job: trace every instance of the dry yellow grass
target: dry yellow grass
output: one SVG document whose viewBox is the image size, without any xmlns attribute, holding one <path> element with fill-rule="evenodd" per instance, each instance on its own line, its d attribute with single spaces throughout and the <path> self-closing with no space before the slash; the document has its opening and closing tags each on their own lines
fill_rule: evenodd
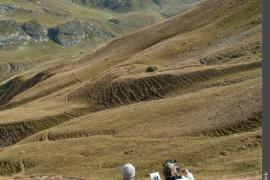
<svg viewBox="0 0 270 180">
<path fill-rule="evenodd" d="M 88 180 L 111 179 L 120 179 L 120 167 L 127 162 L 135 164 L 138 174 L 138 179 L 149 179 L 149 172 L 160 171 L 162 162 L 167 159 L 177 159 L 183 167 L 189 167 L 197 179 L 207 180 L 218 179 L 259 179 L 261 171 L 261 48 L 261 2 L 257 0 L 208 0 L 179 16 L 170 19 L 166 22 L 149 27 L 115 40 L 105 46 L 92 51 L 69 64 L 61 64 L 44 71 L 53 75 L 18 93 L 8 101 L 1 105 L 0 118 L 0 175 L 9 176 L 53 175 L 74 176 Z M 23 78 L 26 83 L 37 71 L 30 71 Z M 145 72 L 149 65 L 158 66 L 157 72 Z"/>
</svg>

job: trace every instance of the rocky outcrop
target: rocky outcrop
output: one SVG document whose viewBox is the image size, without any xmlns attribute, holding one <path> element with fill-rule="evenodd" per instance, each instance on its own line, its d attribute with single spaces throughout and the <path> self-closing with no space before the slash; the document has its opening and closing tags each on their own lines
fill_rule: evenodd
<svg viewBox="0 0 270 180">
<path fill-rule="evenodd" d="M 113 35 L 113 34 L 102 29 L 90 23 L 88 23 L 78 20 L 75 20 L 64 23 L 65 24 L 60 24 L 55 27 L 50 28 L 48 31 L 49 38 L 58 43 L 64 46 L 67 46 L 80 43 L 84 38 L 92 39 L 96 41 L 101 41 L 114 36 Z"/>
<path fill-rule="evenodd" d="M 30 12 L 32 11 L 28 10 L 15 6 L 17 5 L 11 4 L 0 4 L 0 14 L 8 13 L 17 12 Z"/>
<path fill-rule="evenodd" d="M 93 24 L 79 20 L 73 20 L 56 26 L 48 29 L 46 29 L 39 24 L 36 20 L 27 21 L 22 24 L 17 23 L 13 20 L 0 20 L 0 50 L 4 50 L 16 48 L 24 46 L 31 40 L 36 42 L 38 41 L 43 42 L 41 41 L 46 41 L 50 39 L 57 43 L 61 45 L 66 46 L 72 45 L 80 43 L 84 39 L 92 40 L 96 42 L 102 41 L 115 36 L 111 33 Z"/>
<path fill-rule="evenodd" d="M 9 4 L 1 4 L 0 7 L 0 13 L 6 13 L 13 12 L 18 10 L 17 6 Z"/>
<path fill-rule="evenodd" d="M 20 64 L 9 63 L 5 64 L 0 64 L 0 72 L 12 73 L 20 70 L 26 66 L 25 64 Z"/>
<path fill-rule="evenodd" d="M 33 40 L 38 41 L 46 41 L 48 40 L 48 36 L 47 29 L 43 28 L 36 20 L 32 20 L 30 21 L 24 22 L 24 25 L 23 23 L 22 28 L 26 34 L 30 36 Z"/>
<path fill-rule="evenodd" d="M 2 50 L 14 48 L 25 45 L 31 39 L 21 28 L 20 24 L 16 23 L 14 20 L 0 20 L 0 28 L 1 26 L 0 33 L 0 50 Z"/>
<path fill-rule="evenodd" d="M 68 0 L 70 1 L 77 4 L 81 4 L 87 6 L 98 8 L 108 9 L 115 10 L 122 10 L 131 9 L 135 5 L 133 1 L 134 0 L 98 0 L 100 1 L 92 0 Z"/>
</svg>

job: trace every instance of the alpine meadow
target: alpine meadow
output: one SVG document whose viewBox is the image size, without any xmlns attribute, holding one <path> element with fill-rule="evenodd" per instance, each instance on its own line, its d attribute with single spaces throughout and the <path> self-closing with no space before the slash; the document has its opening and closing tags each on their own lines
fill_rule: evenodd
<svg viewBox="0 0 270 180">
<path fill-rule="evenodd" d="M 262 171 L 262 0 L 0 0 L 0 180 L 51 180 L 55 179 L 72 180 L 111 180 L 122 179 L 120 168 L 126 163 L 132 163 L 136 168 L 136 180 L 149 180 L 151 171 L 162 173 L 162 163 L 168 159 L 176 159 L 181 167 L 190 169 L 197 180 L 260 180 Z"/>
</svg>

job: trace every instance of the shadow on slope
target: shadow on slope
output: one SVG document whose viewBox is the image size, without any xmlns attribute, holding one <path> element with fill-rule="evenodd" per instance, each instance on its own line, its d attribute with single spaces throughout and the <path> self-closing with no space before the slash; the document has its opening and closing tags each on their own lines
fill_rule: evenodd
<svg viewBox="0 0 270 180">
<path fill-rule="evenodd" d="M 0 86 L 0 110 L 4 108 L 7 103 L 15 96 L 31 88 L 42 81 L 52 76 L 54 74 L 50 74 L 45 72 L 40 72 L 30 78 L 25 80 L 21 77 L 16 77 L 12 79 L 1 85 Z"/>
</svg>

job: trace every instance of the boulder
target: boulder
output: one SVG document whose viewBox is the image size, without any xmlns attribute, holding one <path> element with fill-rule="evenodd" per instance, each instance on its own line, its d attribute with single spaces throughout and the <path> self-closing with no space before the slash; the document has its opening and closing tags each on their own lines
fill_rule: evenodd
<svg viewBox="0 0 270 180">
<path fill-rule="evenodd" d="M 74 20 L 64 23 L 65 24 L 60 24 L 56 26 L 49 29 L 48 32 L 49 38 L 58 43 L 64 46 L 67 46 L 80 43 L 82 40 L 86 38 L 90 38 L 96 41 L 98 41 L 106 39 L 110 37 L 113 37 L 113 33 L 107 32 L 96 26 L 90 23 L 87 23 L 80 20 Z"/>
<path fill-rule="evenodd" d="M 50 28 L 48 31 L 49 38 L 58 43 L 64 46 L 68 46 L 70 45 L 77 44 L 82 41 L 81 40 L 85 38 L 86 34 L 86 32 L 85 27 L 83 22 L 78 20 L 74 20 L 76 21 L 70 21 L 63 24 L 60 24 L 55 27 Z"/>
<path fill-rule="evenodd" d="M 15 48 L 26 45 L 31 38 L 22 30 L 20 24 L 16 23 L 15 20 L 0 20 L 0 28 L 1 26 L 0 33 L 0 50 L 3 50 Z"/>
<path fill-rule="evenodd" d="M 32 20 L 30 21 L 24 22 L 22 26 L 22 28 L 26 34 L 30 36 L 33 40 L 38 41 L 46 41 L 48 40 L 48 36 L 47 29 L 43 28 L 36 20 Z"/>
</svg>

